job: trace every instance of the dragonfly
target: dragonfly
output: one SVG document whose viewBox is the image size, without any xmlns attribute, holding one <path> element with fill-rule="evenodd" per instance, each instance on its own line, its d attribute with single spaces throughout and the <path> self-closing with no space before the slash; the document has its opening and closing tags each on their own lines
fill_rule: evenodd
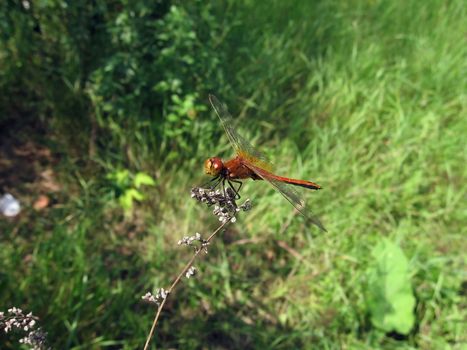
<svg viewBox="0 0 467 350">
<path fill-rule="evenodd" d="M 240 198 L 239 192 L 243 184 L 241 180 L 251 179 L 256 180 L 263 180 L 268 183 L 286 199 L 306 218 L 322 230 L 326 231 L 322 223 L 313 213 L 296 188 L 300 187 L 312 190 L 320 190 L 321 186 L 313 182 L 305 180 L 301 180 L 280 176 L 273 173 L 273 166 L 268 157 L 258 150 L 248 141 L 238 133 L 234 127 L 234 120 L 228 110 L 227 106 L 219 101 L 214 95 L 209 95 L 209 99 L 212 106 L 220 120 L 229 140 L 235 151 L 236 157 L 224 162 L 220 157 L 212 157 L 207 159 L 204 163 L 204 169 L 206 174 L 212 176 L 213 187 L 217 187 L 221 183 L 225 193 L 225 186 L 226 182 L 235 193 L 236 199 Z"/>
</svg>

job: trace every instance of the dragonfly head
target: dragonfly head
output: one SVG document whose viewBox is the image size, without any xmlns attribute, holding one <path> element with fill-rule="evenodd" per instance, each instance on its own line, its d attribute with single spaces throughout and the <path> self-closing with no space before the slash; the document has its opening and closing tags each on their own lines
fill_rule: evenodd
<svg viewBox="0 0 467 350">
<path fill-rule="evenodd" d="M 204 164 L 204 169 L 206 174 L 214 176 L 219 176 L 223 169 L 224 169 L 224 165 L 222 161 L 219 157 L 214 157 L 207 159 Z"/>
</svg>

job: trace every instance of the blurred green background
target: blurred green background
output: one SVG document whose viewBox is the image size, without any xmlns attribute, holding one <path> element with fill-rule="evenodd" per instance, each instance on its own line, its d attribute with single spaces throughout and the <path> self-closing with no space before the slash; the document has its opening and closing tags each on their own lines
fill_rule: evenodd
<svg viewBox="0 0 467 350">
<path fill-rule="evenodd" d="M 38 316 L 53 349 L 142 349 L 154 315 L 154 308 L 141 302 L 141 295 L 168 285 L 192 253 L 176 245 L 181 236 L 211 232 L 218 224 L 211 211 L 190 199 L 190 188 L 206 181 L 201 164 L 207 156 L 232 156 L 232 150 L 208 101 L 208 93 L 214 93 L 229 106 L 240 132 L 271 157 L 279 174 L 316 181 L 325 189 L 304 194 L 328 230 L 327 234 L 307 225 L 291 206 L 265 183 L 247 183 L 242 190 L 243 199 L 250 198 L 255 206 L 212 243 L 209 254 L 196 264 L 200 272 L 195 279 L 184 280 L 168 302 L 152 344 L 153 349 L 466 349 L 466 268 L 466 93 L 467 83 L 466 6 L 462 0 L 446 1 L 194 1 L 103 0 L 85 1 L 45 0 L 1 1 L 0 7 L 0 189 L 18 197 L 23 207 L 20 216 L 0 219 L 0 312 L 15 305 Z M 1 349 L 17 349 L 17 337 L 0 334 Z"/>
</svg>

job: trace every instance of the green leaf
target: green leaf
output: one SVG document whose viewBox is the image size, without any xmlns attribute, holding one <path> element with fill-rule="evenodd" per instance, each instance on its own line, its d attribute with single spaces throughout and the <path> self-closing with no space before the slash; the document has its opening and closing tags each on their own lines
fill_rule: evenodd
<svg viewBox="0 0 467 350">
<path fill-rule="evenodd" d="M 111 181 L 118 187 L 122 189 L 128 186 L 130 177 L 130 172 L 126 169 L 122 169 L 124 170 L 118 170 L 107 174 L 107 178 Z"/>
<path fill-rule="evenodd" d="M 135 189 L 129 189 L 124 192 L 122 196 L 119 197 L 119 200 L 120 204 L 124 210 L 131 210 L 133 206 L 133 201 L 136 200 L 142 200 L 144 199 L 144 195 Z"/>
<path fill-rule="evenodd" d="M 140 172 L 136 174 L 134 180 L 134 185 L 137 189 L 138 188 L 142 185 L 153 186 L 155 186 L 155 182 L 153 178 L 149 175 L 145 173 L 141 172 Z"/>
<path fill-rule="evenodd" d="M 415 301 L 409 275 L 408 261 L 400 247 L 386 239 L 385 239 L 373 249 L 372 254 L 374 258 L 373 265 L 367 270 L 367 304 L 371 317 L 371 321 L 374 326 L 386 332 L 396 331 L 401 334 L 408 334 L 414 325 L 414 311 Z"/>
</svg>

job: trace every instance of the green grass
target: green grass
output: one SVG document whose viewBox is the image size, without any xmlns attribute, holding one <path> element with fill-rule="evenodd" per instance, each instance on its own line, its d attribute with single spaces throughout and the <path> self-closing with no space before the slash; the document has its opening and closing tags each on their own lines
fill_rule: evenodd
<svg viewBox="0 0 467 350">
<path fill-rule="evenodd" d="M 257 5 L 253 2 L 230 7 L 224 16 L 219 11 L 217 20 L 231 22 L 231 31 L 220 45 L 229 61 L 221 63 L 231 86 L 219 88 L 218 97 L 227 102 L 233 114 L 238 115 L 239 129 L 270 155 L 280 174 L 317 181 L 324 189 L 306 196 L 328 230 L 327 234 L 306 226 L 302 218 L 295 215 L 291 206 L 264 183 L 247 183 L 241 194 L 255 205 L 214 242 L 204 260 L 196 264 L 200 271 L 196 279 L 183 283 L 169 301 L 154 340 L 157 348 L 206 349 L 266 348 L 271 349 L 462 349 L 466 347 L 465 318 L 466 184 L 466 88 L 465 7 L 461 1 L 432 1 L 421 2 L 389 1 L 328 2 Z M 156 177 L 158 188 L 148 191 L 148 201 L 136 207 L 134 215 L 127 219 L 110 199 L 103 180 L 106 167 L 82 168 L 67 154 L 56 168 L 64 191 L 55 196 L 58 204 L 38 214 L 28 207 L 17 221 L 0 221 L 0 293 L 1 307 L 19 306 L 38 315 L 56 349 L 142 348 L 155 311 L 138 301 L 145 291 L 167 286 L 191 254 L 175 244 L 182 236 L 199 232 L 207 233 L 218 225 L 209 210 L 188 199 L 190 188 L 207 180 L 202 177 L 202 160 L 217 154 L 230 156 L 226 137 L 208 144 L 192 145 L 199 153 L 190 160 L 172 160 L 141 165 Z M 408 336 L 398 336 L 375 329 L 369 319 L 365 296 L 366 270 L 372 263 L 371 249 L 385 237 L 399 244 L 410 261 L 411 280 L 417 302 L 415 327 Z M 210 110 L 200 122 L 221 129 Z M 15 348 L 13 339 L 0 336 L 1 348 Z M 112 155 L 101 163 L 111 164 Z"/>
</svg>

